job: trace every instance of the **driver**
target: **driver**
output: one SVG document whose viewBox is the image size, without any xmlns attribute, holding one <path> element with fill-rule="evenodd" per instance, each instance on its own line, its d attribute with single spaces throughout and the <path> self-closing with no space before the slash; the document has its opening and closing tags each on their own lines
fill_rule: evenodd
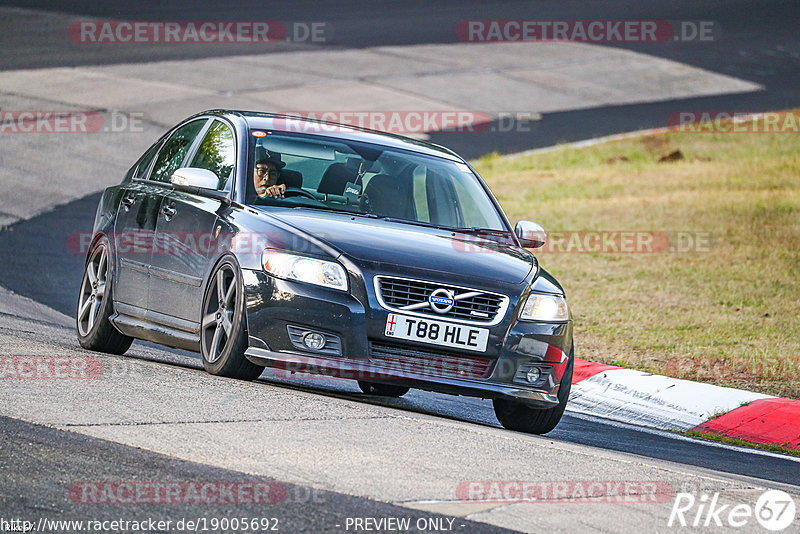
<svg viewBox="0 0 800 534">
<path fill-rule="evenodd" d="M 278 183 L 281 169 L 286 165 L 282 160 L 280 154 L 258 147 L 256 155 L 256 161 L 253 178 L 255 189 L 259 198 L 271 197 L 278 198 L 282 198 L 286 189 L 286 185 L 282 183 Z"/>
</svg>

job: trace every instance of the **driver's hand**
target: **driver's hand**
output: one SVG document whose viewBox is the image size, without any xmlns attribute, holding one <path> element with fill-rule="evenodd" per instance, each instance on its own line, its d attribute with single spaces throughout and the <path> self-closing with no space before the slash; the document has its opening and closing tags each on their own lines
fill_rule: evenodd
<svg viewBox="0 0 800 534">
<path fill-rule="evenodd" d="M 276 184 L 266 188 L 266 195 L 272 197 L 276 197 L 283 198 L 286 187 L 286 184 Z"/>
</svg>

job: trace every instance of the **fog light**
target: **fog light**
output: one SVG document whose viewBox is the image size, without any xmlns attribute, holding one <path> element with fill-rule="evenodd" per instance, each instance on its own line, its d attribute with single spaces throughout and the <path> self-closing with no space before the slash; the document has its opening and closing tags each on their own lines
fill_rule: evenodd
<svg viewBox="0 0 800 534">
<path fill-rule="evenodd" d="M 326 339 L 322 334 L 311 332 L 303 336 L 303 341 L 304 345 L 310 349 L 315 350 L 319 350 L 325 347 Z"/>
<path fill-rule="evenodd" d="M 537 382 L 541 375 L 539 368 L 533 367 L 528 370 L 525 376 L 527 381 L 532 384 Z"/>
</svg>

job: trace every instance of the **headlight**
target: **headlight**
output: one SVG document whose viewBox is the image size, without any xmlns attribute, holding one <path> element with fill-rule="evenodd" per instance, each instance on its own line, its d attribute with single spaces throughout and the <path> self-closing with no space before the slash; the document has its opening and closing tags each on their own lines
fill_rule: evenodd
<svg viewBox="0 0 800 534">
<path fill-rule="evenodd" d="M 565 321 L 569 319 L 569 313 L 566 300 L 563 296 L 546 294 L 533 293 L 530 293 L 520 314 L 520 320 L 541 321 Z"/>
<path fill-rule="evenodd" d="M 331 261 L 274 251 L 267 250 L 262 253 L 262 263 L 265 270 L 276 277 L 308 283 L 345 291 L 348 289 L 347 277 L 344 269 L 339 263 Z"/>
</svg>

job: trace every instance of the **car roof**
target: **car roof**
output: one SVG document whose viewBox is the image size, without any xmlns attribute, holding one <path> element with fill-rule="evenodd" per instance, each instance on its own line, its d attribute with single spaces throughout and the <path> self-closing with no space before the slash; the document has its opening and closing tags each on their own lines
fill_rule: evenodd
<svg viewBox="0 0 800 534">
<path fill-rule="evenodd" d="M 217 109 L 203 112 L 197 115 L 235 116 L 244 119 L 249 129 L 258 129 L 296 133 L 306 133 L 336 139 L 363 142 L 416 152 L 460 162 L 464 160 L 454 152 L 442 146 L 399 135 L 362 128 L 355 126 L 294 116 L 251 111 Z"/>
</svg>

